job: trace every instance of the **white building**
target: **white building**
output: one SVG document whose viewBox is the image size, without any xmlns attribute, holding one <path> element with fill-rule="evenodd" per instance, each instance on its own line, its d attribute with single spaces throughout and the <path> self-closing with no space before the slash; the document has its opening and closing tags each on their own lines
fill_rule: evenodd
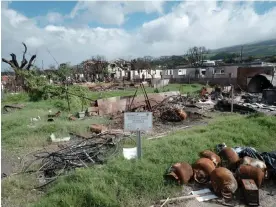
<svg viewBox="0 0 276 207">
<path fill-rule="evenodd" d="M 120 79 L 126 76 L 126 72 L 128 72 L 119 67 L 115 65 L 109 64 L 107 69 L 112 78 L 115 78 Z"/>
<path fill-rule="evenodd" d="M 169 69 L 163 70 L 164 76 L 164 78 L 178 78 L 185 77 L 187 74 L 187 69 L 185 68 L 178 68 L 174 69 Z"/>
<path fill-rule="evenodd" d="M 158 70 L 148 69 L 149 70 L 143 69 L 145 70 L 140 70 L 130 71 L 131 80 L 136 79 L 143 79 L 143 77 L 146 79 L 150 79 L 154 78 L 156 79 L 160 79 L 162 74 L 162 70 L 156 69 Z"/>
<path fill-rule="evenodd" d="M 214 61 L 208 60 L 204 60 L 203 62 L 203 66 L 215 66 L 216 64 L 216 62 Z"/>
</svg>

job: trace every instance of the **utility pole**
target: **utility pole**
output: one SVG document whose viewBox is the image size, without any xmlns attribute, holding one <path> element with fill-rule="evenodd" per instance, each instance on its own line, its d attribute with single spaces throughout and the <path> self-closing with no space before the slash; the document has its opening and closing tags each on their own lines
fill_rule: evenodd
<svg viewBox="0 0 276 207">
<path fill-rule="evenodd" d="M 240 59 L 240 63 L 242 63 L 243 53 L 243 46 L 241 46 Z"/>
<path fill-rule="evenodd" d="M 231 85 L 231 113 L 233 113 L 233 105 L 234 99 L 233 101 L 234 97 L 234 85 Z"/>
<path fill-rule="evenodd" d="M 42 71 L 44 67 L 43 63 L 43 59 L 42 61 Z"/>
</svg>

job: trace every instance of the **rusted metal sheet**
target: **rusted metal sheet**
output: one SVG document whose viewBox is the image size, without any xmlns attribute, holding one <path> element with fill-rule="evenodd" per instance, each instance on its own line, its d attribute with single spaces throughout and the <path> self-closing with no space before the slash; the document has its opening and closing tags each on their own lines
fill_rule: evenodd
<svg viewBox="0 0 276 207">
<path fill-rule="evenodd" d="M 121 97 L 114 97 L 103 99 L 96 100 L 99 111 L 99 115 L 104 115 L 111 114 L 119 112 L 123 112 L 127 110 L 131 102 L 132 102 L 133 96 L 125 96 Z M 175 95 L 180 95 L 180 91 L 171 91 L 173 92 L 156 93 L 148 94 L 149 101 L 151 106 L 155 106 L 166 98 Z M 140 107 L 141 106 L 146 105 L 144 95 L 140 95 L 135 97 L 132 104 L 132 108 Z"/>
</svg>

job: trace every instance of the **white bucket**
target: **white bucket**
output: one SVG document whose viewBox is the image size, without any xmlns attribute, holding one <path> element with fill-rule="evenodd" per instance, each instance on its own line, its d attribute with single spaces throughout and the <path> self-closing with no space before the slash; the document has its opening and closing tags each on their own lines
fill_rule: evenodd
<svg viewBox="0 0 276 207">
<path fill-rule="evenodd" d="M 123 154 L 124 158 L 129 160 L 132 159 L 136 158 L 137 156 L 137 147 L 133 148 L 123 148 Z"/>
</svg>

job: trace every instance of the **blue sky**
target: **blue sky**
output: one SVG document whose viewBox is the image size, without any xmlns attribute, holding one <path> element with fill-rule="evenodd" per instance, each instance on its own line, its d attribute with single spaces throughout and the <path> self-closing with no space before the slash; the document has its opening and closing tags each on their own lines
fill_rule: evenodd
<svg viewBox="0 0 276 207">
<path fill-rule="evenodd" d="M 104 55 L 108 59 L 125 58 L 149 55 L 155 57 L 165 55 L 183 55 L 191 46 L 203 46 L 212 49 L 276 38 L 276 2 L 228 1 L 195 1 L 136 1 L 124 1 L 120 2 L 94 1 L 87 2 L 61 1 L 56 2 L 52 1 L 33 1 L 25 2 L 21 1 L 3 2 L 1 10 L 2 56 L 8 58 L 10 53 L 22 54 L 22 41 L 28 45 L 28 54 L 37 53 L 37 63 L 43 62 L 47 66 L 56 63 L 48 52 L 49 50 L 58 62 L 69 62 L 76 64 L 94 55 Z"/>
<path fill-rule="evenodd" d="M 9 8 L 13 9 L 23 14 L 27 17 L 32 18 L 39 16 L 43 16 L 50 12 L 57 12 L 63 15 L 69 14 L 77 4 L 77 1 L 31 1 L 27 2 L 21 1 L 14 1 L 9 4 Z M 117 25 L 109 25 L 101 24 L 95 21 L 88 22 L 88 26 L 93 27 L 102 27 L 106 28 L 115 27 L 122 27 L 128 30 L 130 30 L 142 25 L 145 22 L 158 18 L 161 14 L 153 13 L 136 12 L 131 14 L 127 15 L 127 20 L 124 24 L 119 26 Z M 164 3 L 164 15 L 170 12 L 173 6 L 177 5 L 181 2 L 177 1 L 169 1 Z M 46 26 L 43 24 L 39 24 L 39 26 Z M 70 19 L 65 22 L 70 23 Z"/>
<path fill-rule="evenodd" d="M 14 1 L 9 4 L 9 8 L 13 9 L 23 14 L 28 17 L 33 17 L 42 15 L 46 15 L 50 11 L 54 12 L 58 12 L 65 15 L 65 14 L 70 13 L 72 9 L 73 9 L 77 2 L 75 1 Z"/>
<path fill-rule="evenodd" d="M 31 1 L 27 2 L 21 1 L 14 1 L 10 3 L 9 8 L 13 9 L 21 13 L 30 18 L 35 18 L 33 17 L 47 15 L 48 12 L 57 12 L 63 15 L 70 13 L 76 5 L 78 1 Z M 126 29 L 132 29 L 141 26 L 145 22 L 158 18 L 159 14 L 155 13 L 146 14 L 142 12 L 137 12 L 131 14 L 127 16 L 128 20 L 121 26 Z M 254 1 L 254 8 L 257 14 L 263 14 L 273 7 L 276 7 L 276 1 Z M 180 3 L 179 1 L 167 1 L 164 6 L 164 15 L 171 11 L 172 7 Z M 91 27 L 99 27 L 99 26 L 108 28 L 109 27 L 114 27 L 114 25 L 105 25 L 92 21 L 87 24 Z M 40 25 L 43 26 L 45 25 Z"/>
</svg>

